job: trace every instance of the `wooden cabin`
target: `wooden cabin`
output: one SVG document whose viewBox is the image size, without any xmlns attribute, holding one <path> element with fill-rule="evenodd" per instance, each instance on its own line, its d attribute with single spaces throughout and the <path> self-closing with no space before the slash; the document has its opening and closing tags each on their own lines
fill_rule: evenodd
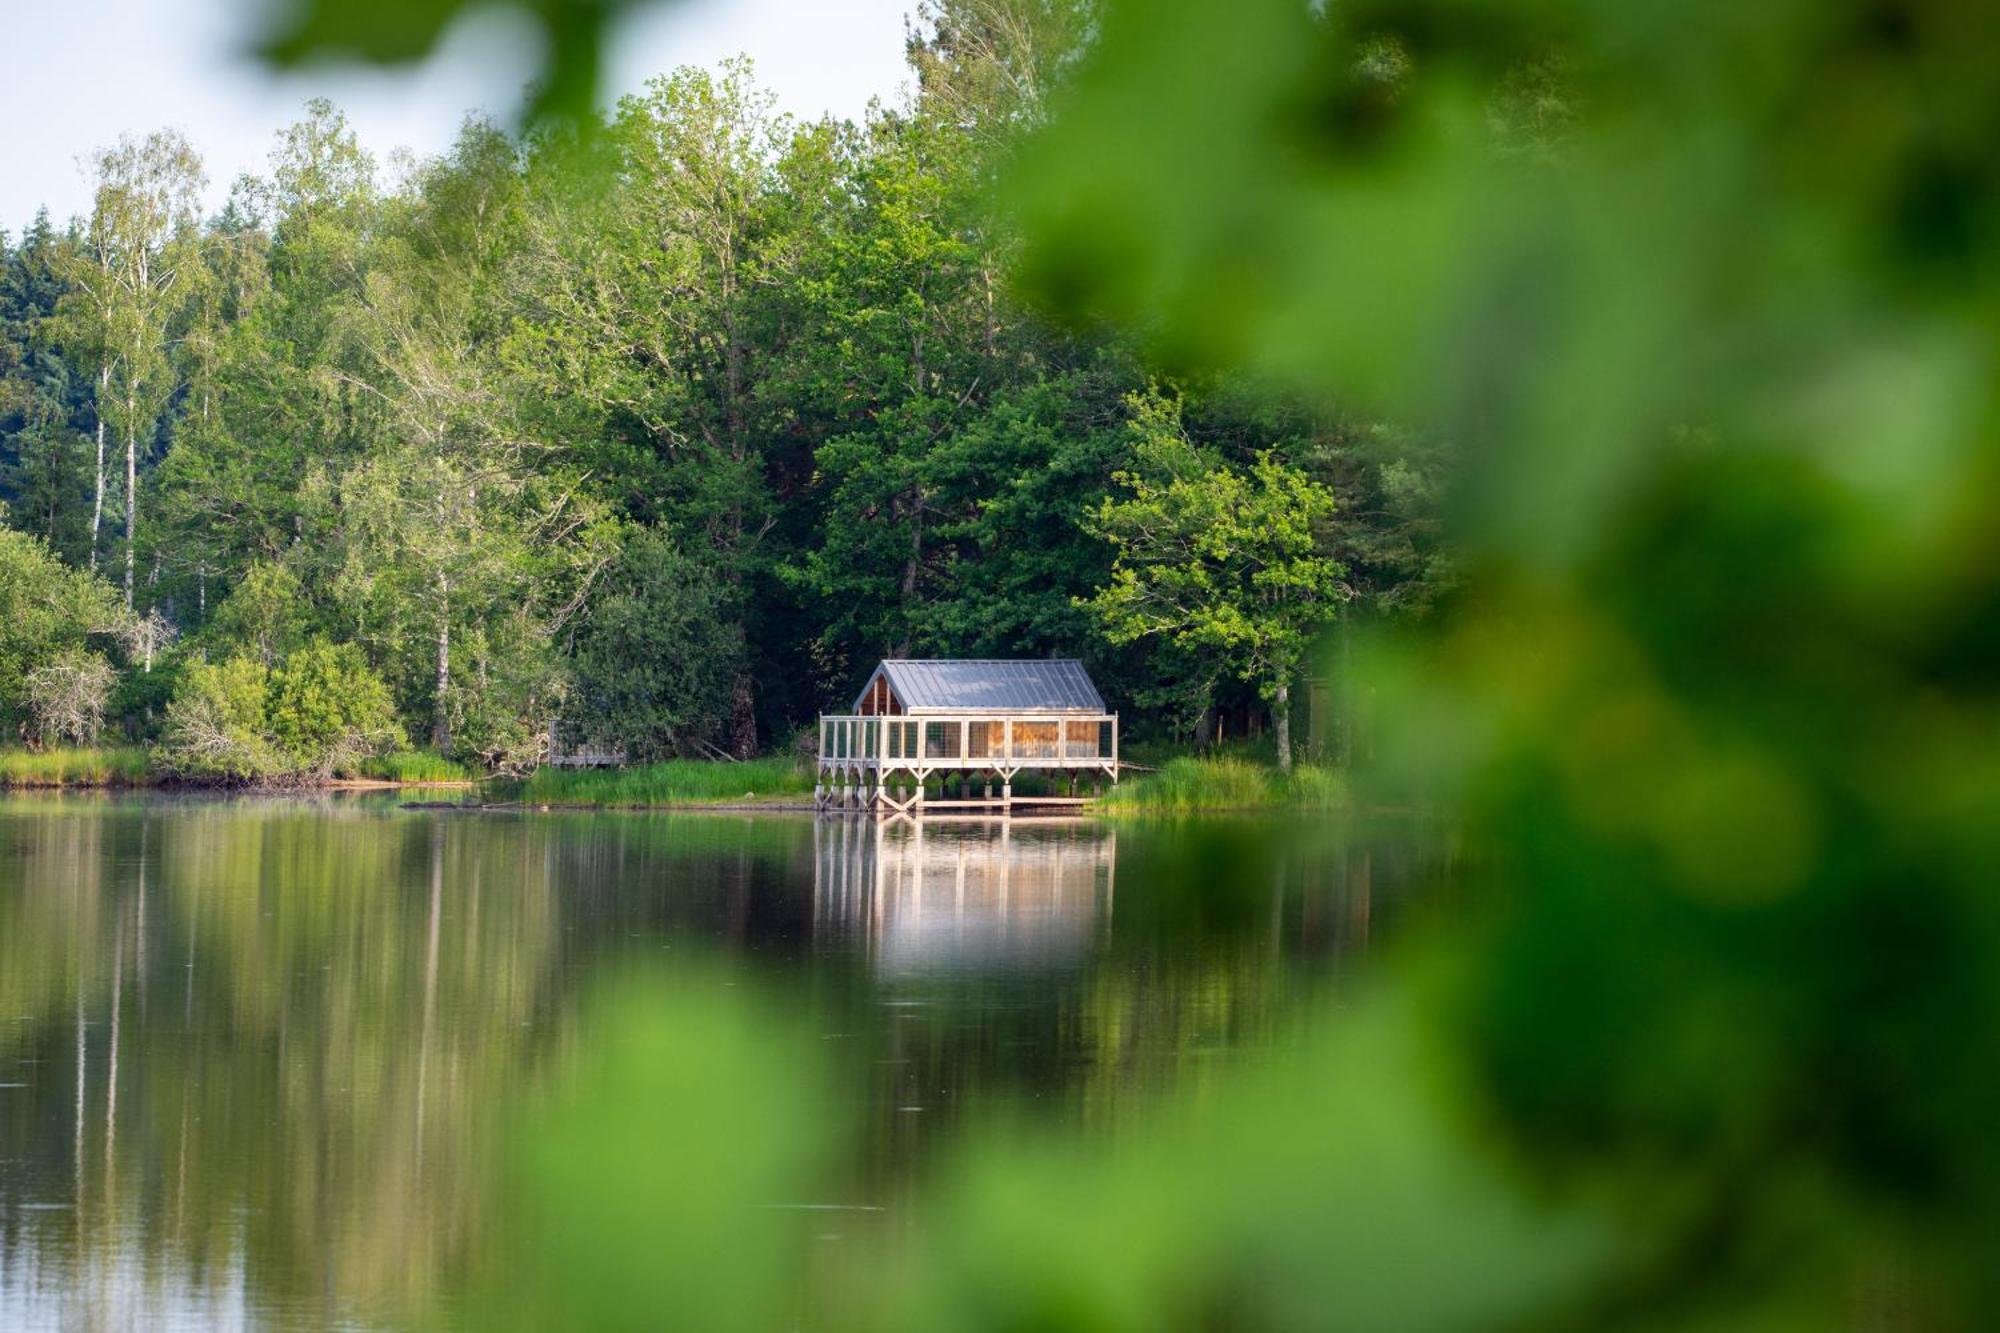
<svg viewBox="0 0 2000 1333">
<path fill-rule="evenodd" d="M 1102 775 L 1115 783 L 1118 773 L 1118 718 L 1105 705 L 1081 663 L 1075 660 L 886 659 L 869 675 L 848 713 L 820 716 L 816 804 L 907 813 L 956 807 L 1014 806 L 1013 778 L 1025 770 L 1045 771 L 1067 779 L 1070 795 L 1034 798 L 1036 804 L 1078 804 L 1077 779 Z M 926 784 L 935 781 L 941 788 L 956 785 L 960 794 L 927 800 Z"/>
</svg>

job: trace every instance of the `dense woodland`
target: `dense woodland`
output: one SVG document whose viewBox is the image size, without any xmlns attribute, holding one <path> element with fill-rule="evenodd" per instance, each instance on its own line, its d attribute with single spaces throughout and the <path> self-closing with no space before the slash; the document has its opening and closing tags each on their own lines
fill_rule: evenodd
<svg viewBox="0 0 2000 1333">
<path fill-rule="evenodd" d="M 909 38 L 913 94 L 857 123 L 781 116 L 746 62 L 661 76 L 595 126 L 512 134 L 474 117 L 442 159 L 377 161 L 324 101 L 277 134 L 264 172 L 235 181 L 220 212 L 204 217 L 200 149 L 169 130 L 129 137 L 96 155 L 93 212 L 0 238 L 0 492 L 11 531 L 0 545 L 0 707 L 7 732 L 35 745 L 93 740 L 100 731 L 152 743 L 177 771 L 241 777 L 330 769 L 357 753 L 417 744 L 504 771 L 534 766 L 550 732 L 625 742 L 638 757 L 779 749 L 883 655 L 1083 656 L 1141 735 L 1204 740 L 1217 706 L 1253 707 L 1282 722 L 1303 679 L 1333 670 L 1320 647 L 1367 620 L 1420 616 L 1452 583 L 1435 527 L 1444 447 L 1237 376 L 1169 376 L 1108 321 L 1044 319 L 1014 294 L 1015 229 L 992 201 L 1013 149 L 1041 123 L 1088 29 L 1078 5 L 946 5 L 926 13 Z"/>
</svg>

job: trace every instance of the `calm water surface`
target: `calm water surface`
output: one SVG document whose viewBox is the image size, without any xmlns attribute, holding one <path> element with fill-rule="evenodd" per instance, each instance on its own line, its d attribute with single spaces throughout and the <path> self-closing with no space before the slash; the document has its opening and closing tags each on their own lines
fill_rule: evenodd
<svg viewBox="0 0 2000 1333">
<path fill-rule="evenodd" d="M 589 995 L 602 976 L 655 969 L 763 991 L 825 1043 L 852 1141 L 849 1182 L 824 1234 L 892 1218 L 966 1120 L 1005 1109 L 1079 1136 L 1111 1136 L 1149 1101 L 1258 1054 L 1304 997 L 1342 987 L 1408 896 L 1438 874 L 1440 848 L 1407 832 L 1230 821 L 1163 827 L 1066 822 L 896 824 L 786 817 L 505 814 L 405 810 L 383 799 L 192 799 L 72 796 L 0 799 L 0 1328 L 326 1328 L 450 1322 L 456 1293 L 483 1256 L 500 1202 L 494 1115 L 538 1093 L 597 1038 Z"/>
</svg>

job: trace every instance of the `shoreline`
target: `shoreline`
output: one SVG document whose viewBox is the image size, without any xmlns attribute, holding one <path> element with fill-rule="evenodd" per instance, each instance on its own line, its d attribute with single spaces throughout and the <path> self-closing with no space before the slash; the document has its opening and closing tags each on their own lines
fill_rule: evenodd
<svg viewBox="0 0 2000 1333">
<path fill-rule="evenodd" d="M 483 784 L 477 779 L 400 781 L 387 779 L 346 778 L 307 782 L 220 782 L 162 777 L 136 780 L 116 779 L 99 780 L 86 778 L 57 781 L 30 781 L 0 780 L 0 793 L 79 791 L 149 791 L 187 793 L 311 794 L 328 791 L 360 791 L 426 789 L 474 789 Z"/>
</svg>

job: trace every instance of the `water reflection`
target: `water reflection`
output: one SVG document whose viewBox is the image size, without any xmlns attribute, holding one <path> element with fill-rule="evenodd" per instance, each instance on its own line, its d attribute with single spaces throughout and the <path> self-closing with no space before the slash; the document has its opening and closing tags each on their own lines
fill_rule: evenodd
<svg viewBox="0 0 2000 1333">
<path fill-rule="evenodd" d="M 934 970 L 1021 972 L 1078 963 L 1111 924 L 1117 833 L 1106 826 L 1084 821 L 890 821 L 831 817 L 815 823 L 814 921 L 816 933 L 856 942 L 883 975 L 917 975 Z"/>
<path fill-rule="evenodd" d="M 495 1254 L 500 1124 L 535 1109 L 603 1035 L 583 998 L 607 968 L 680 969 L 699 956 L 729 985 L 775 987 L 829 1054 L 841 1120 L 855 1125 L 848 1177 L 829 1197 L 885 1210 L 886 1225 L 965 1116 L 1011 1105 L 1054 1124 L 1109 1128 L 1151 1093 L 1208 1079 L 1222 1060 L 1257 1051 L 1310 988 L 1336 983 L 1382 908 L 1429 864 L 1419 854 L 1235 826 L 1173 831 L 1067 823 L 875 825 L 872 821 L 611 815 L 509 816 L 415 812 L 359 802 L 63 797 L 0 799 L 0 1328 L 312 1327 L 450 1322 L 469 1275 Z"/>
</svg>

